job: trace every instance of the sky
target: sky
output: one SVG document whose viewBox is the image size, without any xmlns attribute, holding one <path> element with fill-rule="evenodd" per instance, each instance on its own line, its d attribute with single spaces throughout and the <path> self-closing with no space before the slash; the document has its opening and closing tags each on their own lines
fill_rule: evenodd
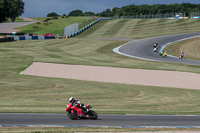
<svg viewBox="0 0 200 133">
<path fill-rule="evenodd" d="M 91 11 L 95 13 L 101 12 L 109 8 L 110 9 L 114 8 L 115 7 L 122 7 L 127 5 L 136 4 L 134 5 L 151 4 L 149 5 L 155 4 L 159 4 L 182 3 L 187 3 L 200 4 L 200 0 L 23 0 L 24 3 L 25 1 L 25 5 L 24 14 L 22 14 L 22 17 L 46 17 L 48 13 L 55 12 L 60 15 L 63 15 L 64 13 L 67 15 L 72 11 L 78 9 L 83 11 L 84 12 Z"/>
</svg>

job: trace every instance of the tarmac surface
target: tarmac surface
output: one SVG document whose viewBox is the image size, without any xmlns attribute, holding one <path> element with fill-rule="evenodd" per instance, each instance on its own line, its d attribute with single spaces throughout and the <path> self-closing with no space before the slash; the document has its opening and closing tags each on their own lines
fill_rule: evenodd
<svg viewBox="0 0 200 133">
<path fill-rule="evenodd" d="M 10 33 L 20 31 L 13 28 L 15 28 L 31 24 L 37 22 L 37 20 L 35 20 L 25 17 L 20 17 L 23 19 L 27 21 L 31 21 L 29 22 L 16 22 L 4 23 L 0 23 L 0 33 Z"/>
<path fill-rule="evenodd" d="M 38 114 L 28 113 L 0 113 L 0 126 L 33 126 L 39 126 L 52 127 L 50 126 L 59 127 L 109 127 L 113 127 L 134 128 L 200 128 L 200 116 L 186 116 L 166 115 L 106 115 L 100 114 L 97 120 L 81 119 L 76 120 L 72 120 L 67 117 L 67 114 L 44 114 L 36 113 Z"/>
</svg>

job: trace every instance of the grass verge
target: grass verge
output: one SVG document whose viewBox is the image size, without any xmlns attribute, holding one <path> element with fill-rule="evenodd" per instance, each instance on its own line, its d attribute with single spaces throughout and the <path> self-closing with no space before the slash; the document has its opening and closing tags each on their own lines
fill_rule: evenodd
<svg viewBox="0 0 200 133">
<path fill-rule="evenodd" d="M 182 51 L 184 52 L 184 59 L 187 59 L 200 60 L 200 37 L 198 37 L 196 38 L 188 39 L 186 40 L 173 43 L 167 46 L 167 47 L 164 49 L 168 51 L 168 54 L 176 56 L 179 56 Z"/>
<path fill-rule="evenodd" d="M 162 129 L 154 128 L 149 129 L 147 128 L 115 128 L 83 128 L 77 128 L 79 127 L 73 128 L 68 127 L 66 128 L 61 128 L 43 127 L 38 128 L 22 127 L 14 127 L 16 128 L 8 127 L 0 127 L 1 131 L 4 132 L 22 132 L 41 133 L 58 132 L 62 133 L 63 132 L 138 132 L 145 131 L 149 132 L 164 131 L 176 132 L 180 131 L 187 131 L 193 133 L 200 131 L 200 129 L 179 129 L 161 128 Z"/>
</svg>

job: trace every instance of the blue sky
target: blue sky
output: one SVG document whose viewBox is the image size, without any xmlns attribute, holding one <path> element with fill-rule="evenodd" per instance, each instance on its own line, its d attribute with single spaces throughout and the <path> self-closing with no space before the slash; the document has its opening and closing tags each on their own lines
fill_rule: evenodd
<svg viewBox="0 0 200 133">
<path fill-rule="evenodd" d="M 180 3 L 187 3 L 200 4 L 200 0 L 23 0 L 25 3 L 25 11 L 22 17 L 46 17 L 48 13 L 53 12 L 55 12 L 60 15 L 64 14 L 68 15 L 68 13 L 74 10 L 79 9 L 83 11 L 83 12 L 87 11 L 91 11 L 97 13 L 105 10 L 109 8 L 110 9 L 114 8 L 115 7 L 120 7 L 132 4 L 140 5 L 143 4 L 161 4 Z"/>
</svg>

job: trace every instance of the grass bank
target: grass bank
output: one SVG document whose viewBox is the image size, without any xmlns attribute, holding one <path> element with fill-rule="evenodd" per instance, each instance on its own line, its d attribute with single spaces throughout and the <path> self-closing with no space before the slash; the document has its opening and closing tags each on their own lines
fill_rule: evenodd
<svg viewBox="0 0 200 133">
<path fill-rule="evenodd" d="M 173 55 L 178 57 L 183 50 L 184 54 L 184 59 L 187 59 L 200 60 L 200 37 L 196 38 L 188 39 L 187 40 L 176 42 L 171 44 L 166 47 L 166 49 L 168 52 L 168 54 Z"/>
<path fill-rule="evenodd" d="M 39 24 L 36 23 L 28 25 L 21 27 L 15 29 L 17 29 L 21 31 L 18 33 L 38 33 L 43 34 L 49 32 L 55 34 L 63 33 L 64 31 L 64 27 L 78 22 L 79 23 L 83 23 L 83 22 L 88 20 L 91 18 L 85 17 L 75 17 L 63 18 L 59 17 L 58 19 L 54 19 L 47 22 L 42 22 L 47 18 L 45 17 L 38 17 L 34 18 L 30 18 L 36 20 L 37 20 L 41 23 Z M 37 26 L 39 28 L 35 28 L 34 30 L 33 26 Z"/>
<path fill-rule="evenodd" d="M 104 20 L 93 26 L 78 36 L 79 37 L 98 38 L 96 37 L 105 38 L 123 38 L 138 39 L 152 37 L 157 36 L 161 36 L 174 34 L 189 33 L 200 32 L 199 28 L 196 28 L 200 26 L 200 19 L 116 19 L 114 20 Z"/>
<path fill-rule="evenodd" d="M 128 68 L 154 69 L 178 71 L 186 71 L 199 73 L 199 66 L 154 62 L 145 61 L 122 56 L 112 52 L 113 48 L 123 44 L 124 41 L 99 40 L 79 39 L 75 39 L 63 40 L 56 39 L 50 40 L 19 41 L 0 44 L 0 91 L 1 89 L 0 98 L 0 112 L 32 112 L 65 113 L 65 106 L 68 101 L 68 98 L 72 96 L 79 99 L 81 102 L 91 104 L 98 113 L 127 114 L 181 114 L 185 115 L 192 114 L 200 114 L 200 96 L 200 90 L 192 90 L 172 88 L 143 86 L 107 83 L 82 81 L 77 80 L 50 78 L 19 75 L 18 73 L 24 69 L 33 62 L 47 62 L 67 64 L 89 65 L 96 66 L 104 66 Z"/>
</svg>

